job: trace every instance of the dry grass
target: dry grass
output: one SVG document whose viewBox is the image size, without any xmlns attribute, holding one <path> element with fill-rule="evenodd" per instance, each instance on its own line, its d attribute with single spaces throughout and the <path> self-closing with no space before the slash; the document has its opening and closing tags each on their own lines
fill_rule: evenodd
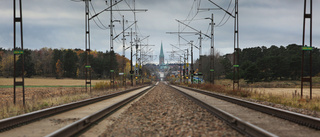
<svg viewBox="0 0 320 137">
<path fill-rule="evenodd" d="M 25 79 L 25 86 L 44 86 L 42 87 L 26 87 L 25 92 L 26 106 L 22 106 L 22 88 L 17 87 L 16 92 L 16 105 L 13 104 L 13 88 L 0 88 L 0 119 L 1 119 L 18 115 L 46 108 L 63 104 L 77 101 L 90 98 L 109 94 L 118 92 L 124 90 L 121 83 L 119 81 L 115 81 L 116 89 L 112 89 L 108 81 L 98 80 L 93 80 L 93 85 L 99 85 L 99 83 L 104 83 L 109 85 L 103 88 L 92 88 L 91 92 L 87 92 L 84 87 L 58 87 L 61 86 L 78 86 L 84 85 L 84 80 L 65 79 L 39 78 L 33 78 L 29 79 Z M 14 79 L 6 78 L 0 78 L 0 85 L 12 85 Z M 128 82 L 127 84 L 127 88 L 132 88 Z M 56 87 L 45 87 L 47 86 L 58 86 Z"/>
<path fill-rule="evenodd" d="M 249 83 L 249 84 L 244 81 L 246 80 L 241 79 L 240 82 L 241 87 L 248 88 L 297 88 L 301 87 L 301 81 L 293 80 L 280 81 L 262 82 Z M 222 79 L 220 80 L 215 80 L 215 83 L 219 85 L 222 85 L 228 87 L 232 87 L 232 80 L 228 79 Z M 313 88 L 320 88 L 320 77 L 314 77 L 312 78 L 313 84 Z M 304 87 L 309 87 L 309 85 L 308 83 L 304 83 Z"/>
<path fill-rule="evenodd" d="M 310 95 L 309 93 L 309 89 L 305 89 L 303 93 L 303 99 L 301 99 L 300 89 L 298 88 L 243 88 L 239 90 L 233 91 L 232 89 L 232 85 L 230 84 L 226 84 L 226 81 L 218 81 L 221 83 L 225 83 L 221 85 L 217 84 L 213 85 L 208 83 L 205 83 L 200 85 L 196 84 L 192 84 L 184 85 L 185 86 L 193 87 L 194 88 L 198 88 L 206 90 L 225 94 L 230 95 L 244 97 L 250 99 L 254 99 L 256 100 L 270 102 L 276 104 L 281 104 L 285 106 L 293 107 L 297 108 L 301 108 L 314 111 L 320 111 L 320 89 L 313 89 L 313 99 L 311 100 L 309 99 Z"/>
<path fill-rule="evenodd" d="M 15 106 L 13 103 L 13 97 L 12 88 L 6 88 L 5 92 L 3 89 L 0 95 L 1 100 L 0 101 L 0 119 L 1 119 L 18 115 L 38 110 L 68 103 L 86 99 L 100 96 L 115 93 L 126 89 L 120 87 L 114 90 L 113 89 L 97 90 L 91 90 L 91 92 L 86 92 L 84 88 L 26 88 L 26 105 L 24 108 L 22 101 L 22 91 L 17 92 L 17 102 Z M 131 86 L 126 88 L 132 88 Z"/>
<path fill-rule="evenodd" d="M 77 79 L 64 79 L 46 78 L 25 78 L 25 85 L 28 86 L 78 86 L 85 85 L 85 80 Z M 13 85 L 13 78 L 0 78 L 0 85 Z M 94 85 L 99 82 L 104 81 L 106 80 L 92 80 L 92 85 Z M 18 78 L 17 80 L 19 80 Z"/>
<path fill-rule="evenodd" d="M 290 97 L 292 97 L 292 95 L 299 96 L 301 95 L 301 89 L 299 88 L 244 88 L 242 89 L 248 90 L 254 92 L 262 93 L 267 94 L 271 94 L 283 96 Z M 312 91 L 312 97 L 320 97 L 320 89 L 318 88 L 313 88 Z M 310 95 L 310 88 L 304 88 L 303 91 L 303 95 L 305 98 L 307 95 L 309 99 Z"/>
</svg>

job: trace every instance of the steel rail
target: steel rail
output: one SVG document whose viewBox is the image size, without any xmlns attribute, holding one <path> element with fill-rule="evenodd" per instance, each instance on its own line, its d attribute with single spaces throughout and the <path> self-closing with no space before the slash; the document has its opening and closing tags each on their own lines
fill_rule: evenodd
<svg viewBox="0 0 320 137">
<path fill-rule="evenodd" d="M 182 91 L 172 86 L 169 86 L 185 96 L 193 101 L 200 106 L 205 109 L 209 112 L 221 119 L 225 121 L 226 123 L 239 132 L 245 135 L 250 136 L 257 137 L 255 136 L 264 137 L 274 137 L 278 136 L 263 129 L 248 122 L 246 122 L 242 120 L 237 117 L 233 116 L 233 115 L 218 108 L 216 108 L 207 104 L 200 100 Z M 194 89 L 189 89 L 192 90 Z"/>
<path fill-rule="evenodd" d="M 149 90 L 155 86 L 150 86 L 150 87 L 142 91 L 123 100 L 114 104 L 95 113 L 81 119 L 73 123 L 54 132 L 46 136 L 47 137 L 67 137 L 72 136 L 82 131 L 97 121 L 104 117 L 113 113 L 123 106 L 137 98 L 142 95 Z"/>
<path fill-rule="evenodd" d="M 190 88 L 190 87 L 179 86 L 179 87 L 184 88 L 203 94 L 213 97 L 223 100 L 240 105 L 254 110 L 258 111 L 274 116 L 293 122 L 311 128 L 315 129 L 320 130 L 320 118 L 318 118 L 302 114 L 277 108 L 248 101 L 232 97 L 218 94 L 199 89 Z"/>
<path fill-rule="evenodd" d="M 116 93 L 103 96 L 89 99 L 84 100 L 70 103 L 45 109 L 40 110 L 24 114 L 0 120 L 0 132 L 2 132 L 8 129 L 10 129 L 16 126 L 17 126 L 42 118 L 59 113 L 76 108 L 90 104 L 103 100 L 115 97 L 129 92 L 135 90 L 145 87 L 146 86 L 143 86 L 139 87 L 126 90 Z"/>
</svg>

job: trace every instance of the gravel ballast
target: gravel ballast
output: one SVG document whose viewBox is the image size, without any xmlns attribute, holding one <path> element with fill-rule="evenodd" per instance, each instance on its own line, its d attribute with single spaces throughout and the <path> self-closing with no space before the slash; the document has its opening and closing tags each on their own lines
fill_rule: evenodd
<svg viewBox="0 0 320 137">
<path fill-rule="evenodd" d="M 100 136 L 244 136 L 234 130 L 225 123 L 208 112 L 204 109 L 197 105 L 193 102 L 163 83 L 161 83 L 138 101 L 130 106 L 130 108 L 119 116 L 113 124 L 107 127 L 105 132 Z"/>
</svg>

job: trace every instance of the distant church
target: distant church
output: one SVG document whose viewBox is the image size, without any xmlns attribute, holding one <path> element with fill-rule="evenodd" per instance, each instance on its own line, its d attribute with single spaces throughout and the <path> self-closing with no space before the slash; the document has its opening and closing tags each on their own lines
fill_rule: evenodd
<svg viewBox="0 0 320 137">
<path fill-rule="evenodd" d="M 160 71 L 166 69 L 167 67 L 164 61 L 164 57 L 163 48 L 162 42 L 161 41 L 161 46 L 159 60 L 159 67 Z"/>
<path fill-rule="evenodd" d="M 159 59 L 159 66 L 164 65 L 164 59 L 163 46 L 161 41 L 161 47 Z"/>
</svg>

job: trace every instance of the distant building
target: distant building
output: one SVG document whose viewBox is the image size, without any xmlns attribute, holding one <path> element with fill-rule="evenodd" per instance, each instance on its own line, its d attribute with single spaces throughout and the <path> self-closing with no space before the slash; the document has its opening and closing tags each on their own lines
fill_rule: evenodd
<svg viewBox="0 0 320 137">
<path fill-rule="evenodd" d="M 164 71 L 168 68 L 164 61 L 164 57 L 163 48 L 162 41 L 161 43 L 161 47 L 159 59 L 159 67 L 160 71 Z"/>
<path fill-rule="evenodd" d="M 159 66 L 164 65 L 164 59 L 163 46 L 161 41 L 161 47 L 159 59 Z"/>
</svg>

